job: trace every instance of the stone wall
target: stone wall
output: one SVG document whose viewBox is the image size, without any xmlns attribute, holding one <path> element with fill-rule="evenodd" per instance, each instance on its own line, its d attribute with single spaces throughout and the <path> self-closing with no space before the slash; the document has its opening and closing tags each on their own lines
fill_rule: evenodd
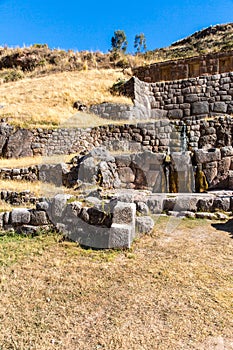
<svg viewBox="0 0 233 350">
<path fill-rule="evenodd" d="M 193 182 L 194 178 L 190 152 L 175 152 L 168 156 L 163 153 L 155 153 L 148 151 L 134 154 L 121 154 L 113 156 L 103 148 L 99 148 L 92 151 L 84 157 L 80 157 L 76 166 L 72 169 L 73 179 L 79 181 L 79 185 L 86 184 L 91 184 L 91 186 L 99 186 L 105 189 L 121 188 L 134 189 L 144 189 L 152 191 L 154 193 L 177 192 L 192 192 L 195 186 Z"/>
<path fill-rule="evenodd" d="M 37 181 L 51 183 L 58 187 L 63 186 L 76 188 L 88 184 L 101 186 L 106 189 L 118 188 L 137 189 L 148 189 L 155 193 L 176 192 L 198 192 L 201 190 L 197 178 L 199 176 L 198 169 L 203 171 L 207 184 L 206 189 L 228 189 L 233 190 L 233 146 L 224 146 L 219 148 L 207 148 L 197 149 L 193 152 L 172 152 L 169 156 L 164 153 L 148 151 L 125 154 L 112 155 L 103 148 L 97 148 L 84 156 L 76 156 L 74 162 L 67 164 L 43 164 L 30 167 L 8 169 L 4 168 L 0 169 L 0 179 L 22 180 Z M 10 191 L 1 191 L 0 198 L 5 200 L 11 204 L 20 204 L 20 200 L 26 203 L 35 203 L 36 200 L 34 196 L 29 197 L 27 191 L 20 194 Z M 213 133 L 202 137 L 210 137 L 214 140 Z M 204 131 L 211 128 L 206 125 Z"/>
<path fill-rule="evenodd" d="M 233 190 L 233 146 L 226 146 L 221 148 L 201 149 L 196 149 L 193 155 L 191 152 L 173 152 L 169 156 L 163 153 L 155 153 L 148 151 L 135 154 L 126 154 L 112 155 L 102 148 L 95 149 L 85 156 L 78 159 L 76 164 L 70 172 L 68 178 L 68 185 L 73 186 L 79 182 L 79 186 L 84 185 L 99 186 L 106 189 L 120 188 L 149 190 L 155 193 L 180 193 L 203 192 L 209 189 L 226 189 Z"/>
<path fill-rule="evenodd" d="M 139 78 L 140 80 L 148 82 L 169 81 L 173 80 L 184 79 L 192 77 L 196 77 L 204 75 L 211 75 L 233 71 L 233 51 L 225 52 L 213 53 L 201 56 L 182 59 L 162 62 L 155 63 L 147 66 L 138 67 L 133 69 L 133 75 Z"/>
<path fill-rule="evenodd" d="M 9 190 L 1 190 L 0 193 L 0 199 L 5 202 L 11 205 L 17 206 L 26 205 L 32 205 L 36 204 L 39 200 L 35 195 L 28 190 L 27 190 L 20 192 L 13 191 Z"/>
<path fill-rule="evenodd" d="M 16 208 L 9 212 L 4 212 L 0 213 L 0 228 L 4 230 L 13 230 L 20 233 L 33 235 L 42 230 L 48 230 L 52 228 L 61 232 L 64 236 L 85 246 L 96 248 L 129 248 L 137 235 L 149 233 L 153 229 L 154 223 L 150 217 L 142 214 L 139 219 L 140 227 L 137 229 L 136 207 L 136 203 L 126 203 L 114 200 L 105 202 L 100 200 L 94 205 L 85 206 L 84 203 L 69 195 L 58 194 L 53 198 L 38 202 L 35 209 Z"/>
<path fill-rule="evenodd" d="M 195 151 L 194 155 L 194 159 L 196 164 L 201 165 L 201 168 L 203 171 L 207 180 L 209 189 L 228 189 L 233 190 L 233 147 L 222 147 L 221 149 L 215 148 L 210 149 L 206 150 L 200 149 Z"/>
<path fill-rule="evenodd" d="M 39 172 L 38 167 L 36 164 L 35 166 L 31 166 L 19 168 L 0 168 L 0 179 L 5 180 L 19 180 L 32 181 L 30 182 L 37 181 L 39 178 Z"/>
<path fill-rule="evenodd" d="M 110 200 L 102 199 L 95 197 L 87 197 L 86 200 L 89 201 L 89 206 L 76 198 L 68 195 L 59 194 L 48 200 L 38 202 L 35 209 L 16 208 L 9 212 L 4 212 L 0 213 L 0 228 L 3 230 L 13 230 L 19 233 L 35 235 L 38 231 L 55 229 L 62 233 L 65 237 L 77 242 L 85 246 L 96 248 L 129 248 L 135 238 L 141 235 L 150 233 L 154 226 L 154 222 L 149 214 L 157 214 L 161 215 L 162 212 L 179 217 L 191 217 L 227 220 L 233 208 L 232 196 L 228 194 L 212 194 L 204 195 L 196 194 L 191 196 L 183 194 L 179 195 L 163 195 L 153 194 L 143 191 L 128 192 L 125 190 L 114 193 Z M 94 200 L 95 204 L 90 204 Z"/>
<path fill-rule="evenodd" d="M 33 209 L 16 208 L 9 212 L 4 212 L 0 213 L 0 228 L 6 230 L 13 229 L 17 232 L 28 233 L 32 234 L 39 230 L 51 228 L 53 226 L 48 216 L 46 211 L 40 203 L 38 203 L 37 208 Z"/>
<path fill-rule="evenodd" d="M 159 119 L 163 118 L 187 120 L 194 116 L 200 119 L 202 118 L 227 114 L 230 115 L 233 113 L 233 72 L 207 76 L 202 76 L 195 78 L 191 78 L 183 80 L 178 80 L 166 82 L 148 83 L 141 81 L 137 78 L 133 77 L 125 84 L 125 94 L 133 98 L 135 106 L 143 112 L 146 119 Z"/>
<path fill-rule="evenodd" d="M 2 157 L 13 158 L 38 155 L 47 156 L 58 154 L 66 154 L 86 152 L 98 146 L 103 145 L 111 151 L 136 152 L 147 150 L 155 152 L 170 152 L 186 150 L 193 150 L 199 148 L 208 148 L 228 146 L 232 145 L 232 139 L 233 121 L 231 117 L 220 117 L 216 119 L 204 120 L 200 120 L 198 116 L 185 120 L 174 120 L 164 119 L 146 123 L 142 122 L 134 124 L 114 125 L 109 125 L 85 129 L 60 129 L 48 130 L 36 129 L 38 130 L 15 129 L 5 123 L 0 123 L 0 154 Z M 26 180 L 35 177 L 36 168 L 30 167 L 30 169 L 23 168 L 19 170 L 11 170 L 5 171 L 7 177 L 16 179 L 20 176 Z"/>
<path fill-rule="evenodd" d="M 143 112 L 142 114 L 141 110 L 134 106 L 125 104 L 121 104 L 107 103 L 105 102 L 100 104 L 92 105 L 89 110 L 90 112 L 99 116 L 106 119 L 113 120 L 137 120 L 144 119 Z"/>
</svg>

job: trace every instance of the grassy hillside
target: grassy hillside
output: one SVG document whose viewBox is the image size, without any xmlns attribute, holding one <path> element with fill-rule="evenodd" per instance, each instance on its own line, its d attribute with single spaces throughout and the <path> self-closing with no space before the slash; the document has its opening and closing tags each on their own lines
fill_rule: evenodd
<svg viewBox="0 0 233 350">
<path fill-rule="evenodd" d="M 107 69 L 109 70 L 92 70 L 82 71 L 62 72 L 36 77 L 27 77 L 18 81 L 5 83 L 0 85 L 0 104 L 3 108 L 0 108 L 0 118 L 5 118 L 11 123 L 15 125 L 27 127 L 53 127 L 68 121 L 73 121 L 77 126 L 83 127 L 105 123 L 107 122 L 97 117 L 85 115 L 81 113 L 77 114 L 77 110 L 73 108 L 73 103 L 78 100 L 88 105 L 106 101 L 120 103 L 131 103 L 131 99 L 120 96 L 112 96 L 108 90 L 116 80 L 120 78 L 124 78 L 124 74 L 119 70 Z"/>
<path fill-rule="evenodd" d="M 74 101 L 79 100 L 88 105 L 104 102 L 131 103 L 130 99 L 123 97 L 110 95 L 109 88 L 119 79 L 126 79 L 130 77 L 132 67 L 148 64 L 158 61 L 186 57 L 233 49 L 233 23 L 218 25 L 207 28 L 177 42 L 166 48 L 159 49 L 138 55 L 127 55 L 112 53 L 104 54 L 100 52 L 75 52 L 71 50 L 67 51 L 57 49 L 51 50 L 46 45 L 36 44 L 27 48 L 0 48 L 0 118 L 5 118 L 14 125 L 30 127 L 53 127 L 72 119 L 76 126 L 81 127 L 104 124 L 106 120 L 88 115 L 77 115 L 76 110 L 72 108 Z"/>
<path fill-rule="evenodd" d="M 217 25 L 209 27 L 194 33 L 194 34 L 183 39 L 177 41 L 168 47 L 164 48 L 157 49 L 153 51 L 148 51 L 145 55 L 146 59 L 161 61 L 165 60 L 196 56 L 211 53 L 211 52 L 228 51 L 233 49 L 233 23 L 229 23 L 227 24 Z"/>
</svg>

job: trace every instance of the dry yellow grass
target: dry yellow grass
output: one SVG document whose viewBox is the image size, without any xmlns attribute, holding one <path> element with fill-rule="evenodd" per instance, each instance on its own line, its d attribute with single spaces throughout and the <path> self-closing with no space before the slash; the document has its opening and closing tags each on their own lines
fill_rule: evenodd
<svg viewBox="0 0 233 350">
<path fill-rule="evenodd" d="M 0 212 L 7 212 L 12 210 L 13 206 L 6 202 L 2 200 L 0 200 Z"/>
<path fill-rule="evenodd" d="M 75 112 L 77 113 L 68 119 L 65 119 L 61 121 L 61 126 L 67 127 L 72 128 L 70 127 L 86 128 L 112 124 L 117 125 L 121 125 L 129 123 L 129 121 L 130 120 L 117 120 L 105 119 L 93 114 L 88 113 L 84 112 Z M 131 124 L 136 124 L 138 120 L 132 120 L 134 121 L 130 121 Z"/>
<path fill-rule="evenodd" d="M 26 78 L 19 81 L 7 83 L 0 85 L 0 104 L 4 106 L 0 111 L 0 117 L 7 117 L 10 122 L 19 126 L 56 126 L 72 118 L 76 114 L 76 110 L 72 107 L 74 101 L 79 100 L 88 105 L 105 102 L 105 101 L 119 103 L 132 103 L 129 98 L 111 95 L 109 89 L 118 78 L 125 78 L 121 70 L 107 69 L 109 70 L 93 70 L 57 73 L 42 77 Z"/>
<path fill-rule="evenodd" d="M 66 188 L 67 187 L 57 187 L 52 184 L 45 183 L 38 181 L 33 182 L 18 180 L 0 180 L 0 190 L 6 190 L 20 192 L 28 190 L 32 193 L 37 197 L 50 197 L 55 195 L 59 193 L 63 193 L 74 194 L 78 192 L 74 190 Z"/>
<path fill-rule="evenodd" d="M 15 191 L 20 192 L 24 191 L 29 190 L 37 196 L 40 196 L 41 192 L 41 188 L 42 184 L 38 181 L 34 182 L 25 181 L 9 180 L 0 180 L 0 189 L 3 190 Z"/>
<path fill-rule="evenodd" d="M 233 226 L 220 223 L 218 227 L 205 221 L 180 221 L 180 225 L 172 232 L 165 232 L 169 219 L 158 221 L 152 236 L 146 236 L 135 243 L 130 251 L 97 251 L 80 249 L 75 243 L 60 241 L 58 236 L 40 236 L 33 239 L 13 236 L 0 236 L 0 296 L 1 300 L 0 317 L 0 349 L 35 350 L 67 349 L 72 350 L 210 350 L 224 349 L 232 350 L 233 335 L 232 310 L 232 236 L 227 230 Z"/>
<path fill-rule="evenodd" d="M 49 157 L 43 156 L 28 157 L 18 158 L 17 159 L 13 158 L 6 159 L 2 158 L 0 158 L 0 168 L 19 168 L 42 164 L 57 164 L 61 162 L 65 162 L 66 163 L 70 161 L 76 154 L 71 154 L 67 155 L 54 155 Z"/>
</svg>

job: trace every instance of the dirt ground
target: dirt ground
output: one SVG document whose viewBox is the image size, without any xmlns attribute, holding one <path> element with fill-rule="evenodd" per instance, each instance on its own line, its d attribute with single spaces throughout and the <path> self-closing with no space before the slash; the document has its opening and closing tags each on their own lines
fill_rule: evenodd
<svg viewBox="0 0 233 350">
<path fill-rule="evenodd" d="M 35 350 L 52 349 L 87 350 L 170 350 L 190 349 L 207 350 L 233 350 L 233 270 L 233 222 L 221 223 L 199 220 L 177 220 L 160 217 L 157 222 L 153 234 L 137 240 L 129 251 L 96 251 L 79 247 L 74 243 L 64 241 L 57 234 L 43 235 L 32 238 L 20 238 L 14 235 L 0 236 L 0 266 L 1 270 L 0 283 L 0 349 Z"/>
</svg>

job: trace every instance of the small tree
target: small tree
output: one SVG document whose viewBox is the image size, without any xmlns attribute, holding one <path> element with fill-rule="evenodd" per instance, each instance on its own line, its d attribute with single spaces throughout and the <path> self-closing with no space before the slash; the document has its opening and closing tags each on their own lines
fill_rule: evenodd
<svg viewBox="0 0 233 350">
<path fill-rule="evenodd" d="M 122 30 L 118 30 L 114 32 L 114 36 L 111 39 L 111 44 L 112 48 L 111 51 L 114 52 L 121 52 L 125 53 L 128 44 L 125 32 Z"/>
<path fill-rule="evenodd" d="M 146 51 L 147 46 L 146 45 L 146 39 L 144 33 L 140 33 L 142 34 L 138 34 L 135 36 L 134 45 L 135 50 L 136 48 L 136 53 L 139 53 L 143 51 Z"/>
</svg>

